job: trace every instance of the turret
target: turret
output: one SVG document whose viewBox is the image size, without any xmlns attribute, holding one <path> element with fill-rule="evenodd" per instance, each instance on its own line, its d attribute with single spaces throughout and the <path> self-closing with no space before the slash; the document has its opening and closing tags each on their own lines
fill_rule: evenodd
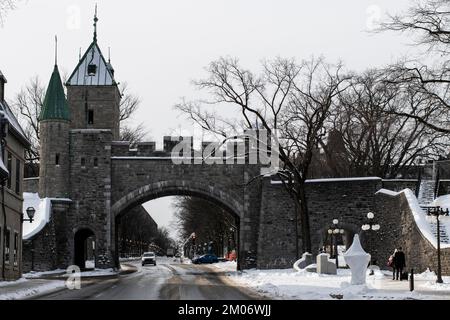
<svg viewBox="0 0 450 320">
<path fill-rule="evenodd" d="M 78 64 L 66 83 L 67 89 L 67 96 L 72 119 L 71 124 L 71 129 L 108 129 L 112 131 L 114 140 L 119 140 L 119 123 L 120 113 L 119 108 L 121 95 L 114 77 L 114 70 L 110 62 L 106 61 L 97 43 L 97 15 L 94 16 L 94 34 L 93 41 L 81 58 Z"/>
<path fill-rule="evenodd" d="M 48 85 L 42 109 L 39 117 L 40 139 L 40 166 L 39 193 L 40 197 L 56 197 L 58 198 L 69 197 L 69 144 L 70 114 L 68 105 L 57 65 L 56 63 Z"/>
</svg>

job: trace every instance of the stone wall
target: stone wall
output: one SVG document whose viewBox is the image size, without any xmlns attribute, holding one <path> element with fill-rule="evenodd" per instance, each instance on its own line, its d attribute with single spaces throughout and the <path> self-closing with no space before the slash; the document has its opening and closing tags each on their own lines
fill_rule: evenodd
<svg viewBox="0 0 450 320">
<path fill-rule="evenodd" d="M 113 267 L 113 260 L 110 253 L 112 242 L 110 231 L 111 226 L 110 215 L 111 181 L 111 148 L 112 132 L 109 130 L 85 129 L 83 130 L 71 130 L 70 135 L 70 141 L 71 145 L 70 154 L 70 159 L 71 167 L 70 171 L 71 199 L 74 202 L 69 211 L 67 218 L 67 223 L 70 228 L 68 235 L 69 247 L 73 256 L 74 241 L 75 233 L 83 229 L 87 229 L 93 232 L 96 237 L 96 267 Z"/>
<path fill-rule="evenodd" d="M 39 185 L 39 177 L 36 177 L 32 178 L 25 178 L 24 180 L 23 187 L 23 191 L 25 192 L 34 193 L 38 193 Z"/>
<path fill-rule="evenodd" d="M 407 188 L 411 189 L 414 193 L 416 191 L 418 179 L 383 179 L 382 182 L 382 188 L 390 190 L 395 191 L 397 192 Z"/>
<path fill-rule="evenodd" d="M 67 86 L 67 97 L 70 110 L 71 122 L 71 129 L 108 129 L 112 131 L 113 135 L 113 140 L 118 140 L 119 136 L 119 113 L 120 93 L 116 85 L 111 86 Z M 86 106 L 87 105 L 88 110 L 94 110 L 94 124 L 87 124 Z"/>
<path fill-rule="evenodd" d="M 348 236 L 347 245 L 351 244 L 352 235 L 360 232 L 362 223 L 366 223 L 366 214 L 375 209 L 375 192 L 383 186 L 380 178 L 362 178 L 360 179 L 327 179 L 309 180 L 306 184 L 306 189 L 310 221 L 312 248 L 312 252 L 315 256 L 321 247 L 327 244 L 326 231 L 332 224 L 333 219 L 339 219 L 340 227 L 346 230 Z M 290 268 L 302 252 L 302 242 L 299 238 L 299 252 L 296 256 L 295 231 L 295 217 L 294 202 L 280 182 L 265 177 L 262 190 L 258 248 L 258 268 Z"/>
<path fill-rule="evenodd" d="M 437 268 L 437 251 L 426 238 L 424 238 L 416 224 L 404 192 L 396 196 L 379 193 L 376 196 L 376 205 L 375 214 L 379 214 L 383 216 L 383 222 L 379 231 L 370 233 L 367 238 L 365 249 L 378 261 L 378 265 L 384 269 L 389 269 L 386 265 L 388 259 L 396 247 L 401 246 L 406 256 L 406 266 L 408 270 L 412 268 L 417 272 L 422 272 L 429 268 L 435 272 Z M 442 272 L 446 275 L 450 275 L 450 249 L 442 249 Z"/>
</svg>

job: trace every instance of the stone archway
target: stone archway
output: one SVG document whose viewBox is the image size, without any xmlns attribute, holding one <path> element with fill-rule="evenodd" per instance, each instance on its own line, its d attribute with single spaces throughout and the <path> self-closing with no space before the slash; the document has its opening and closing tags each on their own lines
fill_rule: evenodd
<svg viewBox="0 0 450 320">
<path fill-rule="evenodd" d="M 243 210 L 243 205 L 237 200 L 238 198 L 212 185 L 206 185 L 191 181 L 176 180 L 178 181 L 162 181 L 142 186 L 134 190 L 123 196 L 111 206 L 111 227 L 112 253 L 116 266 L 119 266 L 118 237 L 117 220 L 123 213 L 132 208 L 152 200 L 168 196 L 192 196 L 202 198 L 212 202 L 221 207 L 228 212 L 236 219 L 237 225 L 237 234 L 239 235 L 237 241 L 238 252 L 237 263 L 237 268 L 241 269 L 242 254 L 243 248 L 241 247 L 243 234 L 243 230 L 240 226 L 242 222 Z"/>
<path fill-rule="evenodd" d="M 91 244 L 95 242 L 96 237 L 94 232 L 88 228 L 84 227 L 77 230 L 74 235 L 74 264 L 78 266 L 82 270 L 86 269 L 86 260 L 91 257 L 95 262 L 95 256 L 94 247 L 88 247 L 93 245 Z"/>
</svg>

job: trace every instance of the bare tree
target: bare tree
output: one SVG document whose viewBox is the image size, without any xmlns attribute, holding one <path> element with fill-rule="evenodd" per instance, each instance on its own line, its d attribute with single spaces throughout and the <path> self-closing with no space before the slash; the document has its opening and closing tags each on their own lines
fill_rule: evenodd
<svg viewBox="0 0 450 320">
<path fill-rule="evenodd" d="M 407 117 L 400 117 L 394 113 L 400 113 L 406 110 L 421 108 L 429 108 L 432 103 L 427 96 L 410 88 L 405 88 L 401 85 L 395 86 L 386 84 L 383 80 L 383 71 L 369 70 L 359 76 L 355 77 L 349 89 L 339 95 L 338 105 L 332 118 L 332 127 L 340 133 L 346 149 L 347 161 L 350 176 L 362 176 L 371 175 L 386 178 L 394 178 L 406 169 L 415 163 L 418 158 L 425 160 L 435 158 L 449 148 L 449 142 L 442 133 L 435 132 L 416 119 Z M 323 145 L 326 154 L 330 153 L 328 146 Z"/>
<path fill-rule="evenodd" d="M 438 60 L 435 66 L 427 65 L 419 61 L 403 61 L 386 69 L 386 82 L 397 84 L 405 84 L 426 95 L 433 103 L 433 108 L 410 108 L 401 112 L 393 110 L 394 114 L 415 119 L 435 130 L 444 133 L 450 133 L 450 106 L 449 102 L 450 80 L 450 61 L 448 57 L 450 41 L 450 2 L 446 0 L 428 0 L 423 3 L 417 2 L 406 12 L 400 15 L 390 16 L 388 21 L 380 25 L 379 32 L 388 30 L 412 34 L 414 44 L 425 47 L 427 59 L 434 53 L 434 60 Z"/>
<path fill-rule="evenodd" d="M 304 186 L 312 156 L 312 150 L 321 138 L 324 123 L 335 97 L 342 89 L 343 84 L 347 78 L 341 76 L 342 66 L 330 66 L 321 59 L 308 61 L 298 64 L 294 60 L 280 58 L 262 63 L 262 73 L 258 76 L 240 66 L 237 59 L 221 58 L 212 62 L 207 69 L 209 77 L 194 83 L 197 87 L 208 91 L 211 99 L 191 102 L 183 101 L 175 106 L 204 129 L 224 137 L 238 134 L 235 129 L 265 129 L 271 137 L 276 130 L 282 131 L 283 141 L 278 151 L 283 167 L 278 173 L 284 185 L 295 202 L 297 218 L 296 228 L 300 223 L 303 251 L 311 252 L 310 226 Z M 241 119 L 240 126 L 230 126 L 231 120 L 217 119 L 213 113 L 209 113 L 203 107 L 210 105 L 231 106 L 238 109 Z M 299 231 L 296 231 L 297 257 L 299 254 L 298 242 Z"/>
</svg>

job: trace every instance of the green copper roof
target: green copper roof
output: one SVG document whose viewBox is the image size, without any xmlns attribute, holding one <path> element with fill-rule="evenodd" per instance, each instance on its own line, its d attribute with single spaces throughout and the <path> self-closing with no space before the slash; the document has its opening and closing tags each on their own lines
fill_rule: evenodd
<svg viewBox="0 0 450 320">
<path fill-rule="evenodd" d="M 57 66 L 55 65 L 48 87 L 46 93 L 43 105 L 39 119 L 40 120 L 58 119 L 65 120 L 70 120 L 68 103 L 67 102 L 64 91 L 60 75 Z"/>
</svg>

